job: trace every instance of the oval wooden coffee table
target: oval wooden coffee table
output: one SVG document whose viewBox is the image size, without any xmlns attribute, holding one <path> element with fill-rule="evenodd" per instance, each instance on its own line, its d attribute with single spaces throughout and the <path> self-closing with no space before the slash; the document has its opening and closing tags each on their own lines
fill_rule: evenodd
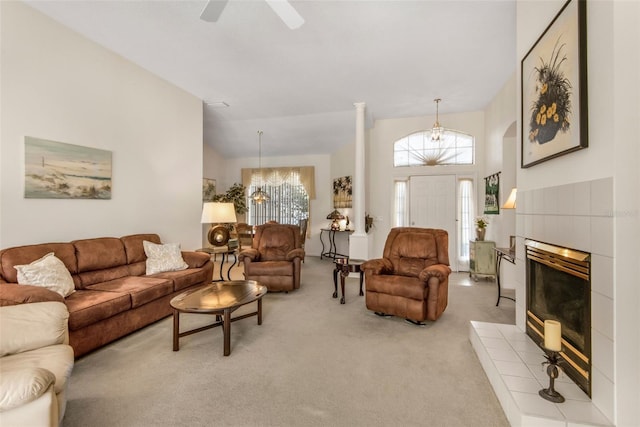
<svg viewBox="0 0 640 427">
<path fill-rule="evenodd" d="M 223 326 L 224 340 L 224 356 L 228 356 L 230 352 L 230 327 L 232 322 L 256 315 L 258 325 L 262 325 L 262 298 L 267 292 L 267 288 L 252 280 L 240 280 L 238 281 L 231 281 L 211 283 L 178 295 L 171 300 L 170 304 L 173 309 L 173 351 L 179 351 L 179 338 L 219 326 Z M 209 325 L 183 332 L 179 331 L 179 319 L 180 313 L 195 313 L 216 315 L 216 321 Z M 257 300 L 257 311 L 233 318 L 231 318 L 231 313 L 241 307 Z"/>
</svg>

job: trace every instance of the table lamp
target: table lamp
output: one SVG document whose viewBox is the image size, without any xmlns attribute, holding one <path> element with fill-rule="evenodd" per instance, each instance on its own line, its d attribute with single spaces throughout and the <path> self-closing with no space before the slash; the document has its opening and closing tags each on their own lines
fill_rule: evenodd
<svg viewBox="0 0 640 427">
<path fill-rule="evenodd" d="M 334 211 L 327 215 L 327 219 L 331 219 L 332 221 L 330 228 L 332 230 L 338 230 L 340 229 L 340 225 L 339 220 L 341 220 L 345 218 L 339 211 L 335 210 Z"/>
<path fill-rule="evenodd" d="M 208 233 L 208 240 L 211 245 L 216 246 L 222 246 L 227 245 L 230 236 L 229 225 L 237 222 L 235 211 L 235 207 L 233 203 L 211 202 L 204 203 L 202 212 L 201 223 L 208 223 L 212 225 Z"/>
</svg>

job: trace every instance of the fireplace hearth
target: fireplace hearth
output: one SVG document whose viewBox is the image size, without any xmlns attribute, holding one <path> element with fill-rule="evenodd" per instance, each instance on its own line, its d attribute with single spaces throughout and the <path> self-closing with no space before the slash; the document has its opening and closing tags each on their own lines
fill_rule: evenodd
<svg viewBox="0 0 640 427">
<path fill-rule="evenodd" d="M 591 397 L 591 305 L 590 254 L 571 249 L 531 240 L 526 240 L 526 276 L 527 310 L 526 333 L 544 350 L 544 320 L 558 320 L 562 326 L 562 350 L 560 354 L 562 358 L 561 366 L 565 373 L 576 382 L 581 389 Z"/>
</svg>

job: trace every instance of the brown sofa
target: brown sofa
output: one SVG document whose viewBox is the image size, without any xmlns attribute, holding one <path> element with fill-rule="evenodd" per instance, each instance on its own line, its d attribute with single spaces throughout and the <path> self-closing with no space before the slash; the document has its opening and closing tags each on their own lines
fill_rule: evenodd
<svg viewBox="0 0 640 427">
<path fill-rule="evenodd" d="M 386 241 L 382 258 L 367 261 L 360 266 L 365 273 L 366 287 L 366 307 L 377 314 L 403 317 L 415 323 L 420 323 L 426 320 L 435 321 L 444 311 L 448 302 L 448 278 L 451 271 L 448 256 L 448 235 L 445 230 L 413 227 L 398 227 L 391 230 Z"/>
<path fill-rule="evenodd" d="M 266 286 L 269 291 L 288 291 L 298 289 L 300 284 L 301 261 L 305 258 L 305 253 L 301 246 L 300 228 L 296 225 L 292 225 L 273 223 L 267 223 L 256 227 L 251 249 L 244 249 L 239 255 L 239 259 L 244 265 L 244 272 L 246 280 L 255 280 Z"/>
<path fill-rule="evenodd" d="M 117 238 L 107 237 L 72 241 L 68 243 L 50 243 L 8 248 L 0 251 L 0 306 L 45 301 L 60 301 L 65 303 L 69 311 L 69 341 L 76 357 L 80 356 L 167 316 L 172 312 L 169 302 L 174 296 L 189 288 L 211 282 L 213 265 L 208 254 L 196 252 L 183 251 L 182 255 L 188 266 L 186 270 L 158 273 L 145 277 L 146 257 L 143 247 L 144 240 L 159 244 L 161 239 L 155 234 L 139 234 Z M 73 278 L 76 291 L 64 299 L 60 294 L 41 287 L 18 284 L 14 265 L 28 264 L 51 252 L 63 262 Z"/>
</svg>

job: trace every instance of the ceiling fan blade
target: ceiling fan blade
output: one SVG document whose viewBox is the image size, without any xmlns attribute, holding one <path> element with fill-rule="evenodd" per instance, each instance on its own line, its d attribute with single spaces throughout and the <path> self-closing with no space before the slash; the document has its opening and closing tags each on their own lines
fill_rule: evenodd
<svg viewBox="0 0 640 427">
<path fill-rule="evenodd" d="M 229 0 L 209 0 L 203 9 L 200 15 L 200 19 L 209 22 L 216 22 L 219 18 L 226 5 Z"/>
<path fill-rule="evenodd" d="M 305 21 L 302 17 L 293 7 L 288 0 L 265 0 L 266 2 L 281 19 L 290 29 L 296 29 L 303 25 Z"/>
</svg>

